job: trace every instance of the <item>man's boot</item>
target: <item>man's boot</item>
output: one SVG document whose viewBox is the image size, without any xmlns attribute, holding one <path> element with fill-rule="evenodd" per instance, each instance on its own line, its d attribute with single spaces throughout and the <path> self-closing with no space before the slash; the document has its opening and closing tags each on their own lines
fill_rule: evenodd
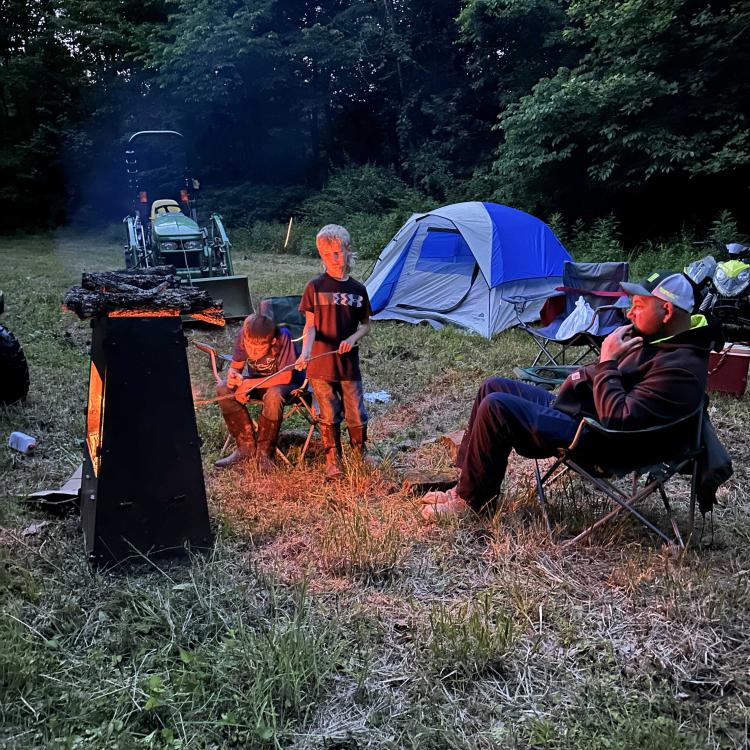
<svg viewBox="0 0 750 750">
<path fill-rule="evenodd" d="M 342 450 L 341 445 L 341 436 L 340 425 L 320 425 L 321 434 L 323 446 L 325 453 L 325 475 L 327 479 L 335 479 L 340 478 L 343 474 L 340 458 Z"/>
<path fill-rule="evenodd" d="M 367 466 L 375 466 L 376 464 L 372 457 L 367 455 L 366 445 L 367 439 L 367 424 L 359 426 L 348 426 L 349 434 L 353 457 L 360 460 Z"/>
<path fill-rule="evenodd" d="M 251 421 L 249 416 L 243 407 L 242 411 L 237 411 L 225 416 L 225 420 L 230 434 L 235 439 L 236 447 L 233 453 L 226 457 L 215 462 L 214 466 L 218 468 L 226 468 L 253 457 L 255 453 L 255 438 Z"/>
<path fill-rule="evenodd" d="M 262 413 L 258 419 L 258 430 L 256 456 L 257 467 L 260 472 L 265 473 L 272 471 L 276 466 L 273 460 L 277 445 L 281 422 L 269 420 Z"/>
</svg>

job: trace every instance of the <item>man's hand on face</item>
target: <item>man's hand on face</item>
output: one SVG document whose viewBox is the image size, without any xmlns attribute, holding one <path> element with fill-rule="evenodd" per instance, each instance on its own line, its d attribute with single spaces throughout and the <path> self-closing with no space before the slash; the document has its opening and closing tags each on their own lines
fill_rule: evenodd
<svg viewBox="0 0 750 750">
<path fill-rule="evenodd" d="M 643 343 L 642 337 L 638 336 L 632 337 L 633 328 L 632 324 L 620 327 L 615 330 L 604 339 L 602 343 L 600 355 L 600 362 L 611 361 L 618 361 L 628 353 L 634 349 L 641 347 Z"/>
</svg>

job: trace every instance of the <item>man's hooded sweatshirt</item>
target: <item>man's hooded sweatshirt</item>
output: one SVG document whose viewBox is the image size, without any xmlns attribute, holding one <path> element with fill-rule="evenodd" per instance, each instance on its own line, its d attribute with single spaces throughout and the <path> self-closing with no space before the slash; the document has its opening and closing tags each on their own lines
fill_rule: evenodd
<svg viewBox="0 0 750 750">
<path fill-rule="evenodd" d="M 690 329 L 674 336 L 650 342 L 644 342 L 643 346 L 628 353 L 619 361 L 607 361 L 586 366 L 569 376 L 562 386 L 553 407 L 575 418 L 592 417 L 608 428 L 620 430 L 640 430 L 670 423 L 695 411 L 703 402 L 706 385 L 709 353 L 720 336 L 715 327 L 708 325 L 705 316 L 697 315 L 692 317 Z M 689 436 L 685 435 L 685 445 L 689 444 Z"/>
<path fill-rule="evenodd" d="M 608 428 L 620 430 L 640 430 L 670 423 L 695 411 L 705 399 L 709 351 L 722 349 L 723 339 L 720 327 L 714 322 L 708 323 L 703 315 L 693 316 L 690 330 L 668 338 L 644 343 L 643 347 L 629 353 L 618 362 L 612 361 L 589 365 L 570 375 L 562 385 L 554 407 L 575 418 L 592 417 Z M 698 499 L 701 511 L 705 513 L 713 508 L 717 488 L 733 474 L 731 459 L 719 441 L 705 410 L 702 425 L 702 443 L 705 450 L 699 461 Z M 625 464 L 644 458 L 655 461 L 673 457 L 690 448 L 695 434 L 691 429 L 678 425 L 667 434 L 660 432 L 656 441 L 641 439 L 622 458 Z M 584 445 L 594 458 L 597 453 L 597 441 L 589 443 L 584 433 Z M 608 461 L 618 457 L 606 456 Z"/>
</svg>

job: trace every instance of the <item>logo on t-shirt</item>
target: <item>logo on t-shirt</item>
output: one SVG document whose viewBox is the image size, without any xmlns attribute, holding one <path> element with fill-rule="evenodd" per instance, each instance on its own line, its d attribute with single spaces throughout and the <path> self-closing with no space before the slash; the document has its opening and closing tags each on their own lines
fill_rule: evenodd
<svg viewBox="0 0 750 750">
<path fill-rule="evenodd" d="M 333 305 L 353 307 L 362 307 L 364 300 L 362 295 L 348 293 L 326 292 L 318 292 L 316 296 L 316 303 L 320 305 Z"/>
<path fill-rule="evenodd" d="M 265 375 L 275 373 L 277 368 L 276 365 L 276 357 L 272 355 L 267 355 L 257 360 L 247 359 L 247 366 L 255 373 L 259 375 Z"/>
</svg>

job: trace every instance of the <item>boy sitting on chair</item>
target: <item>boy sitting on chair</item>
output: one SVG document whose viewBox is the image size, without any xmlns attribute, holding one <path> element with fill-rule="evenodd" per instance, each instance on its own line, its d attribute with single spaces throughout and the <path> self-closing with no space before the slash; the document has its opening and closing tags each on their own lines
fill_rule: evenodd
<svg viewBox="0 0 750 750">
<path fill-rule="evenodd" d="M 259 471 L 267 472 L 274 468 L 273 457 L 275 453 L 286 399 L 296 385 L 293 381 L 293 367 L 283 372 L 279 371 L 295 363 L 296 357 L 291 337 L 286 329 L 279 330 L 273 320 L 261 314 L 252 314 L 246 318 L 236 338 L 231 363 L 226 380 L 218 384 L 216 389 L 217 397 L 234 395 L 234 398 L 221 398 L 219 404 L 229 432 L 236 442 L 236 449 L 232 454 L 216 462 L 215 467 L 224 468 L 255 457 Z M 257 442 L 250 417 L 244 405 L 250 398 L 262 400 L 262 410 L 258 420 Z M 247 376 L 242 375 L 247 367 Z"/>
</svg>

